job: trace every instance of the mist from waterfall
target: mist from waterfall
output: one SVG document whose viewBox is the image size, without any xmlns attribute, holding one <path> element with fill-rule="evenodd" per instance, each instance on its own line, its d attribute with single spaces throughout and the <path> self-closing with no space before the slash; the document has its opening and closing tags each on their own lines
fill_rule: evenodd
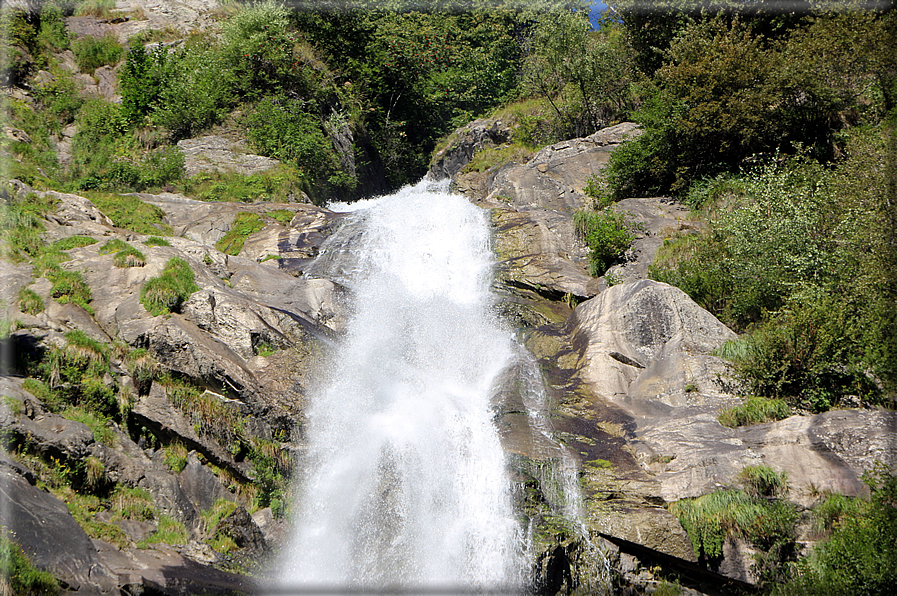
<svg viewBox="0 0 897 596">
<path fill-rule="evenodd" d="M 509 331 L 501 327 L 493 313 L 494 298 L 490 290 L 493 263 L 487 213 L 440 186 L 425 182 L 356 206 L 317 263 L 352 292 L 353 314 L 320 387 L 311 393 L 306 431 L 309 447 L 293 513 L 294 535 L 282 562 L 282 585 L 330 588 L 379 589 L 390 587 L 462 590 L 507 588 L 527 584 L 524 530 L 514 514 L 505 461 L 489 402 L 496 377 L 518 353 Z"/>
</svg>

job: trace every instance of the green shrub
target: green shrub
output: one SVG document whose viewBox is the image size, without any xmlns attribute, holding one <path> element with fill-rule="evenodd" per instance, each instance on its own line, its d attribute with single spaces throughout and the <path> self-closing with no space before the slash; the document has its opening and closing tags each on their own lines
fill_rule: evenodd
<svg viewBox="0 0 897 596">
<path fill-rule="evenodd" d="M 742 404 L 721 411 L 718 417 L 720 424 L 732 428 L 781 420 L 791 415 L 791 409 L 783 399 L 771 399 L 755 396 L 748 396 Z"/>
<path fill-rule="evenodd" d="M 144 243 L 147 246 L 171 246 L 171 244 L 166 240 L 162 238 L 155 236 L 151 236 L 145 240 Z"/>
<path fill-rule="evenodd" d="M 191 294 L 199 290 L 194 281 L 194 274 L 188 263 L 176 257 L 169 260 L 160 276 L 149 279 L 144 285 L 141 291 L 141 302 L 144 306 L 154 317 L 171 312 L 179 312 L 182 303 L 188 299 Z"/>
<path fill-rule="evenodd" d="M 817 543 L 809 555 L 798 563 L 798 571 L 788 583 L 777 586 L 773 593 L 778 595 L 799 596 L 830 596 L 877 595 L 890 594 L 897 579 L 897 478 L 881 465 L 863 478 L 872 490 L 871 501 L 850 500 L 845 510 L 839 511 L 830 537 Z"/>
<path fill-rule="evenodd" d="M 215 245 L 216 249 L 227 254 L 234 255 L 239 254 L 247 237 L 252 234 L 263 229 L 265 225 L 258 214 L 245 212 L 237 213 L 230 229 Z"/>
<path fill-rule="evenodd" d="M 58 413 L 62 411 L 65 407 L 63 400 L 42 381 L 34 378 L 26 378 L 23 382 L 23 388 L 31 393 L 43 403 L 51 412 Z"/>
<path fill-rule="evenodd" d="M 60 585 L 52 574 L 35 568 L 19 546 L 10 541 L 5 534 L 0 537 L 0 575 L 7 584 L 12 594 L 24 596 L 35 596 L 60 593 Z"/>
<path fill-rule="evenodd" d="M 168 235 L 172 233 L 171 227 L 163 223 L 165 213 L 158 207 L 148 204 L 133 196 L 127 196 L 102 193 L 87 193 L 87 197 L 107 216 L 111 219 L 117 227 L 128 229 L 143 234 L 159 234 Z"/>
<path fill-rule="evenodd" d="M 590 250 L 589 259 L 589 271 L 592 276 L 600 276 L 628 249 L 634 237 L 624 222 L 624 215 L 616 213 L 609 209 L 604 209 L 599 211 L 579 211 L 574 214 L 574 222 L 577 232 L 581 237 Z"/>
<path fill-rule="evenodd" d="M 88 35 L 76 40 L 72 44 L 72 48 L 79 70 L 85 73 L 92 73 L 99 67 L 108 65 L 113 66 L 121 60 L 124 54 L 124 48 L 112 33 L 100 38 Z"/>
<path fill-rule="evenodd" d="M 51 117 L 46 121 L 52 132 L 59 133 L 64 127 L 73 122 L 77 113 L 84 101 L 79 95 L 79 87 L 71 74 L 61 69 L 51 69 L 52 79 L 34 87 L 32 94 L 42 108 L 42 113 Z"/>
<path fill-rule="evenodd" d="M 22 288 L 19 293 L 18 297 L 20 310 L 24 313 L 35 315 L 44 310 L 45 304 L 42 298 L 32 290 L 28 288 Z"/>
</svg>

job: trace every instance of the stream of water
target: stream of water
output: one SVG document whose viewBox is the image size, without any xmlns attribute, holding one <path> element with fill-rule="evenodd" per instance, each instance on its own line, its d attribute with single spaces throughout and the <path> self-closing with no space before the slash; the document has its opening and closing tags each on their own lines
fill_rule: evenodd
<svg viewBox="0 0 897 596">
<path fill-rule="evenodd" d="M 424 181 L 389 196 L 357 204 L 320 261 L 332 267 L 328 273 L 352 290 L 354 312 L 321 387 L 310 396 L 307 430 L 309 449 L 304 466 L 308 473 L 300 488 L 294 512 L 294 535 L 280 572 L 283 585 L 362 590 L 396 588 L 435 591 L 510 590 L 527 584 L 526 533 L 514 514 L 504 458 L 489 402 L 495 378 L 517 354 L 511 333 L 500 325 L 493 312 L 494 297 L 490 290 L 493 263 L 487 213 L 441 187 Z"/>
</svg>

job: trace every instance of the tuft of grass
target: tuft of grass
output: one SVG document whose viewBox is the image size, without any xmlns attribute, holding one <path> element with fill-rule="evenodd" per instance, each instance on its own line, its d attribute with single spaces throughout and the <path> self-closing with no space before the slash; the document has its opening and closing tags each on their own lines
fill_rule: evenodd
<svg viewBox="0 0 897 596">
<path fill-rule="evenodd" d="M 157 207 L 146 203 L 133 196 L 128 196 L 96 192 L 84 192 L 86 197 L 118 227 L 134 231 L 142 234 L 165 235 L 172 235 L 172 228 L 163 222 L 165 215 L 164 211 Z"/>
<path fill-rule="evenodd" d="M 269 170 L 247 176 L 234 172 L 201 172 L 180 184 L 180 189 L 184 194 L 204 201 L 241 202 L 249 203 L 263 201 L 283 203 L 294 201 L 305 195 L 304 188 L 308 183 L 295 168 L 286 164 L 281 164 Z"/>
<path fill-rule="evenodd" d="M 176 257 L 169 260 L 160 276 L 149 279 L 143 286 L 140 299 L 146 310 L 154 316 L 157 316 L 171 312 L 179 312 L 181 306 L 189 297 L 193 293 L 199 290 L 194 280 L 194 274 L 188 263 L 182 259 Z"/>
<path fill-rule="evenodd" d="M 215 502 L 211 508 L 200 513 L 204 521 L 204 526 L 206 534 L 210 536 L 215 536 L 219 523 L 233 513 L 237 508 L 237 504 L 227 499 L 219 498 Z"/>
<path fill-rule="evenodd" d="M 277 209 L 270 211 L 266 212 L 266 215 L 284 225 L 288 225 L 292 220 L 294 216 L 294 212 L 286 209 Z"/>
<path fill-rule="evenodd" d="M 530 160 L 535 153 L 532 149 L 521 143 L 515 143 L 510 145 L 498 147 L 485 148 L 475 153 L 470 162 L 462 169 L 461 173 L 476 172 L 481 172 L 511 163 L 524 163 Z"/>
<path fill-rule="evenodd" d="M 57 269 L 46 272 L 46 277 L 53 283 L 49 294 L 61 304 L 73 303 L 85 309 L 88 313 L 93 314 L 93 309 L 88 305 L 92 298 L 90 287 L 84 279 L 80 272 L 63 270 L 57 267 Z"/>
<path fill-rule="evenodd" d="M 69 237 L 53 242 L 52 246 L 60 250 L 64 251 L 79 247 L 88 246 L 96 243 L 98 241 L 92 237 L 81 235 L 74 235 Z"/>
<path fill-rule="evenodd" d="M 77 5 L 75 9 L 75 16 L 93 16 L 99 18 L 110 18 L 114 9 L 116 4 L 115 0 L 81 0 Z"/>
<path fill-rule="evenodd" d="M 276 352 L 276 348 L 270 344 L 266 342 L 262 342 L 255 347 L 256 354 L 262 357 L 268 357 L 272 355 Z"/>
<path fill-rule="evenodd" d="M 187 543 L 189 539 L 189 534 L 184 524 L 169 516 L 162 514 L 159 519 L 157 530 L 137 544 L 137 547 L 142 549 L 147 547 L 152 544 L 164 543 L 174 546 L 181 546 Z"/>
<path fill-rule="evenodd" d="M 180 473 L 187 466 L 188 450 L 180 441 L 175 441 L 164 446 L 164 463 L 175 473 Z"/>
<path fill-rule="evenodd" d="M 738 475 L 738 479 L 745 488 L 748 494 L 755 498 L 782 498 L 788 491 L 787 476 L 785 472 L 777 472 L 773 469 L 767 466 L 758 465 L 760 466 L 747 466 L 742 469 Z"/>
<path fill-rule="evenodd" d="M 138 521 L 147 521 L 155 519 L 157 515 L 157 511 L 150 493 L 144 489 L 135 487 L 131 488 L 118 485 L 110 498 L 110 510 L 113 515 L 113 519 L 128 519 Z"/>
<path fill-rule="evenodd" d="M 144 266 L 146 263 L 145 255 L 132 246 L 127 246 L 126 248 L 116 252 L 113 261 L 114 265 L 119 268 L 140 267 Z"/>
<path fill-rule="evenodd" d="M 51 573 L 35 568 L 19 546 L 11 541 L 4 532 L 0 537 L 0 577 L 9 589 L 9 593 L 19 595 L 42 595 L 59 594 L 61 589 L 58 582 Z"/>
<path fill-rule="evenodd" d="M 151 236 L 143 242 L 146 246 L 171 246 L 171 244 L 166 240 L 157 236 Z"/>
<path fill-rule="evenodd" d="M 20 310 L 24 313 L 35 315 L 44 310 L 45 304 L 42 298 L 32 290 L 28 288 L 22 288 L 19 293 L 18 297 Z"/>
<path fill-rule="evenodd" d="M 23 388 L 42 402 L 51 412 L 58 413 L 65 407 L 63 400 L 42 381 L 34 378 L 26 378 L 23 382 Z"/>
<path fill-rule="evenodd" d="M 86 425 L 91 431 L 96 441 L 112 448 L 115 444 L 115 433 L 111 427 L 109 418 L 97 412 L 88 410 L 83 407 L 71 407 L 62 412 L 62 416 L 70 420 L 76 421 Z"/>
<path fill-rule="evenodd" d="M 732 428 L 781 420 L 790 416 L 791 412 L 787 403 L 781 399 L 771 399 L 755 396 L 749 396 L 742 404 L 721 411 L 718 417 L 720 424 Z"/>
<path fill-rule="evenodd" d="M 794 526 L 798 516 L 793 506 L 782 501 L 757 499 L 742 490 L 727 489 L 690 499 L 684 499 L 670 504 L 669 509 L 677 517 L 690 538 L 696 558 L 717 559 L 722 555 L 722 546 L 727 536 L 742 536 L 763 550 L 777 543 L 793 541 L 795 533 Z"/>
<path fill-rule="evenodd" d="M 71 515 L 79 524 L 88 536 L 113 544 L 120 549 L 126 548 L 132 543 L 123 530 L 114 524 L 95 519 L 96 514 L 105 510 L 103 502 L 96 496 L 81 492 L 76 492 L 69 487 L 65 487 L 60 490 L 55 491 L 58 498 L 65 501 Z"/>
<path fill-rule="evenodd" d="M 113 254 L 125 249 L 129 246 L 126 242 L 118 238 L 115 238 L 108 241 L 103 245 L 99 248 L 99 254 L 104 255 L 109 254 Z"/>
<path fill-rule="evenodd" d="M 75 57 L 76 62 L 80 71 L 91 75 L 98 67 L 109 65 L 114 67 L 124 56 L 124 49 L 115 36 L 111 33 L 101 38 L 87 35 L 76 40 L 70 45 Z"/>
<path fill-rule="evenodd" d="M 105 479 L 105 469 L 104 465 L 100 459 L 91 455 L 86 458 L 84 462 L 85 478 L 86 484 L 88 488 L 95 489 L 101 485 Z"/>
<path fill-rule="evenodd" d="M 239 254 L 247 237 L 254 233 L 263 229 L 265 225 L 258 214 L 245 212 L 242 212 L 237 214 L 235 219 L 230 229 L 215 245 L 216 249 L 227 254 L 235 256 Z"/>
</svg>

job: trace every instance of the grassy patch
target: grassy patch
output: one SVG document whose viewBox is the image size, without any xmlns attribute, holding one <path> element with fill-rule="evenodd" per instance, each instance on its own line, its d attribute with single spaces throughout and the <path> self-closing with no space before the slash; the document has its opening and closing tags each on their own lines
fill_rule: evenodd
<svg viewBox="0 0 897 596">
<path fill-rule="evenodd" d="M 266 215 L 284 225 L 288 225 L 292 220 L 294 216 L 294 212 L 286 209 L 279 209 L 266 212 Z"/>
<path fill-rule="evenodd" d="M 108 34 L 101 38 L 87 35 L 76 40 L 71 44 L 79 70 L 88 74 L 92 73 L 98 68 L 105 65 L 114 66 L 124 57 L 124 48 L 113 34 Z"/>
<path fill-rule="evenodd" d="M 255 347 L 256 354 L 263 357 L 268 357 L 272 355 L 276 352 L 276 348 L 273 346 L 265 342 L 262 342 Z"/>
<path fill-rule="evenodd" d="M 747 466 L 742 469 L 738 475 L 738 479 L 742 484 L 750 495 L 755 498 L 779 498 L 784 497 L 788 490 L 787 479 L 787 474 L 784 472 L 777 472 L 773 469 L 767 466 L 758 465 L 760 466 Z"/>
<path fill-rule="evenodd" d="M 233 513 L 237 508 L 237 504 L 227 499 L 220 498 L 215 501 L 212 507 L 208 510 L 201 512 L 201 516 L 204 521 L 205 532 L 210 536 L 216 536 L 216 531 L 220 522 Z"/>
<path fill-rule="evenodd" d="M 118 227 L 128 229 L 142 234 L 171 235 L 172 231 L 171 227 L 163 222 L 165 214 L 163 210 L 157 207 L 146 203 L 133 196 L 127 196 L 95 192 L 85 192 L 85 196 L 101 211 Z"/>
<path fill-rule="evenodd" d="M 242 212 L 237 214 L 231 228 L 215 245 L 218 250 L 230 255 L 238 255 L 242 249 L 244 243 L 247 237 L 254 233 L 262 229 L 266 226 L 258 214 L 245 212 Z"/>
<path fill-rule="evenodd" d="M 60 250 L 64 251 L 79 247 L 88 246 L 96 243 L 98 241 L 92 237 L 81 235 L 74 235 L 72 236 L 58 240 L 53 243 L 53 247 L 57 248 Z"/>
<path fill-rule="evenodd" d="M 56 594 L 60 592 L 59 584 L 52 574 L 35 568 L 19 546 L 9 540 L 4 532 L 0 537 L 0 575 L 7 584 L 12 594 L 23 595 L 33 595 Z"/>
<path fill-rule="evenodd" d="M 45 304 L 42 298 L 32 290 L 28 288 L 22 288 L 18 294 L 19 308 L 24 313 L 35 315 L 44 310 Z"/>
<path fill-rule="evenodd" d="M 180 441 L 175 441 L 164 446 L 164 455 L 163 462 L 175 473 L 180 473 L 187 465 L 188 450 Z"/>
<path fill-rule="evenodd" d="M 82 407 L 73 407 L 65 410 L 61 415 L 65 418 L 85 424 L 91 431 L 96 441 L 112 448 L 115 444 L 115 434 L 111 426 L 111 420 L 107 417 L 96 412 L 90 411 Z"/>
<path fill-rule="evenodd" d="M 267 201 L 282 203 L 294 201 L 303 197 L 306 182 L 294 167 L 282 164 L 268 170 L 247 176 L 233 172 L 201 172 L 179 184 L 179 190 L 187 195 L 204 201 L 245 202 L 249 203 Z"/>
<path fill-rule="evenodd" d="M 104 504 L 100 498 L 94 495 L 76 492 L 67 486 L 66 488 L 56 492 L 56 496 L 65 501 L 71 515 L 79 524 L 89 537 L 111 543 L 121 550 L 132 544 L 130 540 L 123 530 L 114 524 L 95 519 L 96 514 L 105 510 Z"/>
<path fill-rule="evenodd" d="M 147 246 L 171 246 L 170 242 L 164 239 L 157 236 L 151 236 L 142 243 Z"/>
<path fill-rule="evenodd" d="M 119 251 L 126 249 L 129 245 L 125 242 L 117 237 L 106 242 L 99 250 L 99 254 L 103 255 L 108 254 L 113 254 Z"/>
<path fill-rule="evenodd" d="M 179 312 L 181 306 L 189 297 L 193 293 L 199 290 L 194 280 L 194 273 L 187 262 L 176 257 L 169 260 L 160 276 L 149 279 L 144 285 L 141 291 L 141 302 L 144 306 L 154 317 L 171 312 Z"/>
<path fill-rule="evenodd" d="M 115 266 L 120 268 L 141 267 L 146 264 L 146 259 L 144 254 L 132 246 L 128 246 L 128 247 L 116 253 L 113 259 Z"/>
<path fill-rule="evenodd" d="M 47 272 L 46 277 L 53 283 L 49 294 L 61 304 L 71 303 L 79 305 L 92 315 L 94 310 L 88 305 L 92 298 L 90 287 L 84 279 L 80 272 L 63 270 L 57 267 L 56 269 Z"/>
<path fill-rule="evenodd" d="M 761 549 L 768 549 L 779 541 L 794 541 L 794 525 L 798 515 L 793 506 L 783 502 L 755 498 L 742 490 L 722 490 L 693 499 L 684 499 L 671 504 L 670 511 L 676 516 L 689 535 L 696 556 L 700 559 L 716 559 L 722 556 L 722 547 L 726 537 L 731 535 L 745 538 Z"/>
<path fill-rule="evenodd" d="M 520 143 L 515 143 L 510 145 L 498 147 L 486 148 L 476 152 L 470 162 L 462 169 L 462 173 L 473 172 L 482 172 L 492 168 L 511 163 L 524 163 L 530 160 L 535 152 L 532 149 Z"/>
<path fill-rule="evenodd" d="M 755 396 L 749 396 L 742 404 L 721 411 L 718 417 L 720 424 L 732 428 L 781 420 L 790 416 L 791 412 L 787 403 L 781 399 L 771 399 Z"/>
<path fill-rule="evenodd" d="M 165 514 L 160 516 L 157 530 L 137 544 L 137 548 L 147 548 L 149 545 L 161 543 L 177 546 L 186 544 L 189 539 L 189 534 L 184 524 Z"/>
<path fill-rule="evenodd" d="M 150 493 L 144 489 L 135 487 L 130 488 L 119 485 L 112 494 L 110 500 L 110 509 L 114 519 L 126 519 L 138 521 L 147 521 L 155 519 L 157 515 L 157 511 Z"/>
</svg>

